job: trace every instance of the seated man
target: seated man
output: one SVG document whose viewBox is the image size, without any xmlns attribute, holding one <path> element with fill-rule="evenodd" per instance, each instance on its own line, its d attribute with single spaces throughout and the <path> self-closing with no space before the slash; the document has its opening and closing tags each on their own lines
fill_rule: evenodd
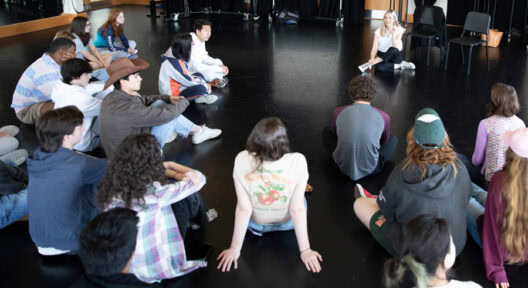
<svg viewBox="0 0 528 288">
<path fill-rule="evenodd" d="M 333 153 L 333 159 L 343 173 L 350 177 L 354 181 L 360 179 L 366 176 L 380 172 L 383 168 L 384 162 L 390 158 L 396 147 L 397 143 L 397 138 L 390 134 L 390 117 L 384 112 L 369 105 L 376 93 L 375 84 L 373 80 L 364 76 L 357 76 L 350 81 L 348 87 L 348 93 L 354 104 L 337 108 L 333 113 L 332 122 L 332 130 L 337 133 L 338 141 L 337 146 Z"/>
<path fill-rule="evenodd" d="M 92 67 L 86 60 L 77 59 L 71 59 L 63 63 L 61 70 L 62 80 L 57 81 L 51 93 L 51 98 L 55 105 L 55 109 L 71 105 L 76 107 L 84 114 L 83 125 L 83 134 L 80 142 L 72 148 L 75 150 L 84 152 L 93 150 L 100 144 L 99 129 L 99 122 L 95 120 L 99 113 L 102 100 L 94 97 L 95 94 L 103 91 L 104 83 L 89 83 L 92 71 Z"/>
<path fill-rule="evenodd" d="M 159 283 L 149 284 L 143 283 L 133 274 L 129 272 L 130 263 L 135 250 L 138 228 L 139 218 L 133 210 L 126 208 L 113 208 L 95 217 L 83 230 L 80 235 L 80 243 L 79 256 L 83 264 L 86 273 L 72 286 L 74 288 L 93 287 L 162 287 Z"/>
<path fill-rule="evenodd" d="M 81 141 L 82 133 L 83 114 L 75 107 L 69 106 L 60 109 L 49 111 L 42 115 L 36 125 L 36 134 L 41 146 L 32 152 L 28 160 L 29 183 L 28 189 L 29 232 L 41 255 L 57 255 L 67 253 L 73 254 L 77 252 L 79 244 L 78 238 L 80 231 L 98 212 L 95 202 L 96 186 L 106 170 L 106 160 L 94 158 L 72 151 L 73 147 Z"/>
<path fill-rule="evenodd" d="M 35 124 L 36 120 L 46 111 L 53 110 L 54 106 L 50 98 L 52 89 L 56 81 L 61 78 L 60 71 L 60 66 L 67 60 L 75 58 L 75 45 L 73 41 L 63 38 L 58 38 L 53 40 L 47 52 L 33 63 L 25 70 L 16 87 L 11 106 L 15 110 L 17 118 L 24 123 L 29 124 Z"/>
<path fill-rule="evenodd" d="M 215 138 L 221 134 L 221 130 L 208 128 L 204 125 L 200 126 L 196 125 L 181 114 L 190 103 L 182 97 L 171 97 L 167 95 L 155 95 L 143 96 L 138 93 L 141 87 L 141 78 L 139 71 L 146 69 L 149 65 L 145 60 L 139 59 L 120 58 L 112 63 L 108 69 L 109 77 L 105 85 L 105 89 L 114 84 L 114 91 L 106 96 L 102 104 L 100 114 L 100 126 L 102 143 L 108 159 L 113 157 L 118 145 L 128 136 L 133 134 L 150 133 L 155 136 L 162 147 L 167 143 L 173 141 L 178 134 L 185 138 L 192 133 L 192 143 L 198 144 L 210 139 Z"/>
<path fill-rule="evenodd" d="M 211 36 L 211 31 L 212 23 L 203 19 L 197 19 L 194 23 L 195 33 L 191 32 L 193 44 L 189 68 L 191 73 L 198 73 L 202 74 L 207 82 L 211 82 L 212 85 L 219 88 L 224 87 L 227 83 L 227 79 L 223 77 L 229 73 L 228 67 L 224 65 L 220 59 L 211 57 L 206 50 L 205 42 L 209 40 Z"/>
</svg>

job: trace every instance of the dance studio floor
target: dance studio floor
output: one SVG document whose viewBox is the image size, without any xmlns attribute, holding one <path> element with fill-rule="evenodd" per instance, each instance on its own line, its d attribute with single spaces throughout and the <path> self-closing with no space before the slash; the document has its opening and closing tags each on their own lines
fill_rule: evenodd
<svg viewBox="0 0 528 288">
<path fill-rule="evenodd" d="M 335 107 L 349 103 L 346 93 L 346 83 L 360 72 L 356 67 L 368 59 L 374 31 L 382 21 L 367 21 L 338 30 L 332 22 L 305 21 L 296 26 L 262 23 L 254 24 L 238 18 L 223 16 L 214 18 L 213 36 L 207 45 L 210 54 L 223 60 L 230 67 L 229 84 L 226 88 L 214 91 L 221 99 L 213 105 L 192 104 L 184 114 L 196 123 L 222 129 L 223 133 L 219 139 L 194 146 L 189 139 L 179 139 L 164 148 L 166 158 L 200 170 L 207 176 L 207 184 L 201 192 L 208 206 L 218 210 L 219 218 L 210 224 L 206 241 L 216 246 L 207 268 L 165 283 L 169 287 L 380 287 L 383 263 L 389 255 L 377 244 L 353 213 L 354 183 L 332 168 L 330 160 L 332 138 L 328 131 L 332 111 Z M 441 69 L 438 48 L 433 48 L 430 67 L 425 66 L 426 50 L 408 54 L 416 64 L 416 71 L 370 74 L 377 82 L 378 94 L 373 104 L 391 115 L 391 129 L 400 142 L 391 162 L 397 163 L 403 159 L 405 151 L 404 139 L 417 111 L 425 107 L 432 107 L 438 111 L 458 152 L 471 155 L 479 122 L 486 114 L 490 88 L 495 82 L 503 81 L 516 87 L 521 101 L 521 119 L 527 120 L 527 56 L 514 40 L 511 45 L 490 49 L 490 70 L 486 71 L 484 48 L 477 48 L 473 55 L 471 76 L 466 76 L 459 49 L 452 49 L 448 71 Z M 246 138 L 257 121 L 268 116 L 279 116 L 288 128 L 292 150 L 306 155 L 313 193 L 307 196 L 309 234 L 312 248 L 320 252 L 324 260 L 321 274 L 308 273 L 300 260 L 294 232 L 276 232 L 259 238 L 247 232 L 237 270 L 225 274 L 216 270 L 216 258 L 220 251 L 230 246 L 236 201 L 232 176 L 234 159 L 238 152 L 244 149 Z M 83 272 L 80 263 L 75 257 L 68 256 L 46 259 L 37 255 L 37 251 L 29 236 L 27 223 L 18 222 L 0 231 L 0 287 L 68 287 Z M 33 126 L 21 125 L 9 107 L 15 86 L 24 69 L 45 51 L 58 28 L 0 40 L 0 124 L 20 125 L 22 132 L 19 137 L 24 148 L 33 149 L 36 143 Z M 157 81 L 160 64 L 159 59 L 177 32 L 190 30 L 190 21 L 183 21 L 179 27 L 146 17 L 147 8 L 127 5 L 124 9 L 126 18 L 125 29 L 128 38 L 138 41 L 139 55 L 150 63 L 150 68 L 143 72 L 143 94 L 157 94 Z M 473 280 L 486 287 L 492 287 L 486 280 L 481 251 L 468 236 L 468 241 L 454 268 L 458 280 Z M 359 181 L 368 189 L 375 191 L 381 188 L 394 165 L 389 165 L 380 175 Z M 109 10 L 103 9 L 89 12 L 94 31 L 105 21 Z M 456 35 L 460 31 L 450 26 L 449 35 Z"/>
</svg>

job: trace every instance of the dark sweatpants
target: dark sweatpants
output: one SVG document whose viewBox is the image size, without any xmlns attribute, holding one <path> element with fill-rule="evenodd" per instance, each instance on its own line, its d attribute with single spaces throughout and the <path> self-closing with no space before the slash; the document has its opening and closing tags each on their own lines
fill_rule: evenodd
<svg viewBox="0 0 528 288">
<path fill-rule="evenodd" d="M 172 204 L 171 207 L 175 216 L 176 220 L 178 224 L 182 239 L 186 239 L 185 238 L 187 231 L 191 224 L 196 224 L 205 229 L 208 224 L 207 214 L 206 213 L 207 209 L 205 205 L 199 192 L 197 192 L 180 201 Z"/>
<path fill-rule="evenodd" d="M 393 71 L 394 69 L 394 64 L 400 64 L 403 60 L 403 55 L 402 57 L 401 51 L 394 47 L 390 47 L 386 52 L 382 52 L 378 51 L 377 56 L 384 60 L 381 62 L 375 65 L 375 71 Z"/>
</svg>

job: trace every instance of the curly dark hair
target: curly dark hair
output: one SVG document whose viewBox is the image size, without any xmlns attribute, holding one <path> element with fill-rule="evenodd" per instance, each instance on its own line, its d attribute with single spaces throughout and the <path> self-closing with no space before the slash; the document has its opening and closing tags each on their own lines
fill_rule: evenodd
<svg viewBox="0 0 528 288">
<path fill-rule="evenodd" d="M 97 203 L 101 209 L 105 209 L 110 205 L 114 198 L 118 198 L 125 202 L 126 208 L 131 208 L 134 203 L 142 203 L 147 190 L 147 186 L 156 181 L 160 182 L 162 185 L 167 183 L 160 146 L 155 137 L 149 134 L 139 134 L 127 136 L 119 146 L 115 155 L 110 162 L 107 170 L 103 178 L 99 184 L 96 199 Z"/>
<path fill-rule="evenodd" d="M 376 94 L 376 87 L 375 83 L 371 78 L 364 76 L 358 76 L 355 77 L 349 82 L 348 87 L 348 92 L 349 96 L 352 101 L 364 101 L 371 102 L 374 98 Z"/>
</svg>

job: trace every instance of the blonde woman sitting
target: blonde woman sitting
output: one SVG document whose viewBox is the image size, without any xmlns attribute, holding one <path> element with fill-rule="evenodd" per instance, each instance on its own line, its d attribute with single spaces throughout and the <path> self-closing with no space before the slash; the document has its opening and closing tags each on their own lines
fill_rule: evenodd
<svg viewBox="0 0 528 288">
<path fill-rule="evenodd" d="M 396 12 L 389 10 L 385 12 L 382 26 L 376 30 L 371 52 L 371 57 L 369 61 L 357 67 L 363 72 L 374 67 L 376 71 L 391 71 L 399 69 L 405 69 L 414 70 L 415 66 L 413 63 L 404 61 L 401 51 L 403 46 L 402 41 L 402 36 L 405 31 L 398 22 Z"/>
</svg>

